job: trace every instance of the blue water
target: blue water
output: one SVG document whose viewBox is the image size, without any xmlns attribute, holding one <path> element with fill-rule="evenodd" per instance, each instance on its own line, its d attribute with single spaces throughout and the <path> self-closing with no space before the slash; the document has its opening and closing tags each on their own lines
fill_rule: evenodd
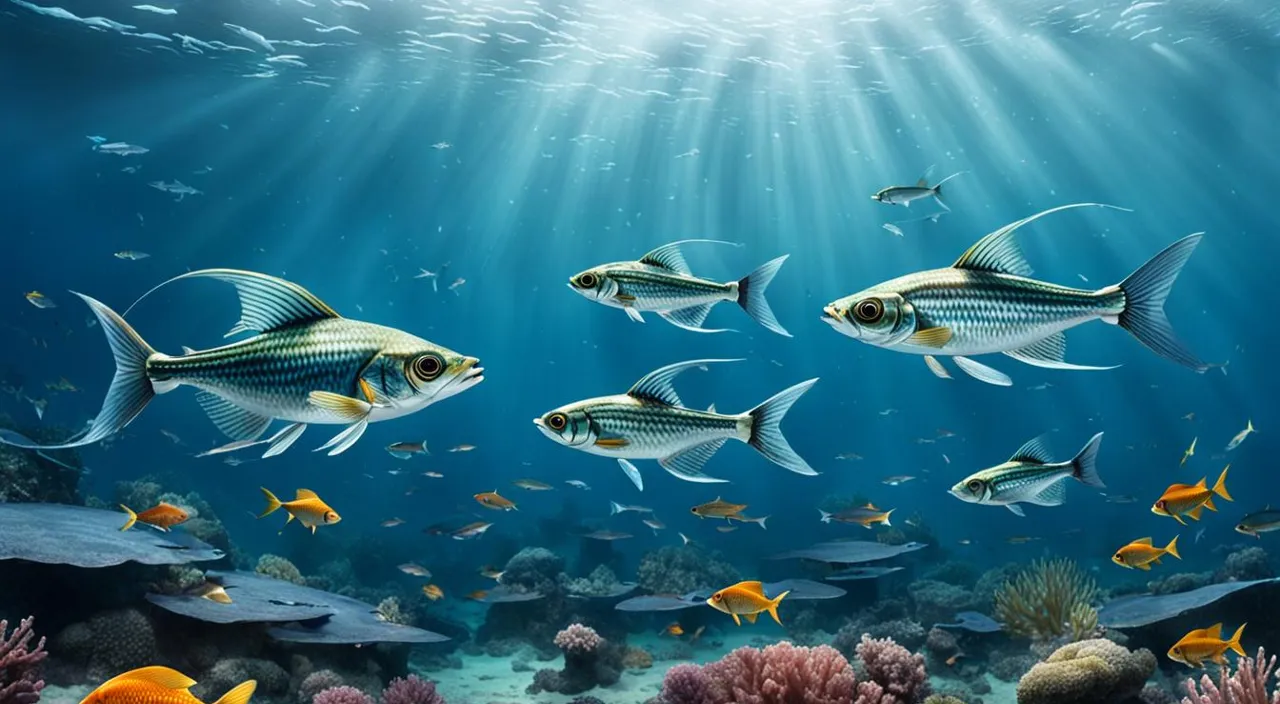
<svg viewBox="0 0 1280 704">
<path fill-rule="evenodd" d="M 96 412 L 112 371 L 111 355 L 70 288 L 122 309 L 151 286 L 190 269 L 235 266 L 297 281 L 346 316 L 403 329 L 484 361 L 486 383 L 408 418 L 376 424 L 352 450 L 336 458 L 310 453 L 330 428 L 314 428 L 285 456 L 233 466 L 192 454 L 224 442 L 186 390 L 159 398 L 107 448 L 84 448 L 85 493 L 110 498 L 114 482 L 155 474 L 168 489 L 198 491 L 217 508 L 238 547 L 253 555 L 318 542 L 325 556 L 374 549 L 388 569 L 368 583 L 400 579 L 393 565 L 412 559 L 429 564 L 452 593 L 487 586 L 474 567 L 503 561 L 522 545 L 551 544 L 574 560 L 579 540 L 542 522 L 572 513 L 577 527 L 634 533 L 613 546 L 631 567 L 644 552 L 688 537 L 721 550 L 747 575 L 788 576 L 761 556 L 829 538 L 871 536 L 857 526 L 819 524 L 816 507 L 826 496 L 856 494 L 928 523 L 949 555 L 984 566 L 1048 555 L 1072 556 L 1106 583 L 1131 578 L 1107 559 L 1124 542 L 1151 534 L 1159 544 L 1181 530 L 1186 570 L 1213 568 L 1212 546 L 1237 542 L 1236 519 L 1279 498 L 1269 459 L 1278 452 L 1269 306 L 1275 243 L 1277 9 L 1265 2 L 1150 3 L 881 3 L 856 9 L 828 3 L 573 4 L 484 3 L 475 24 L 422 18 L 463 12 L 460 6 L 369 0 L 370 9 L 292 3 L 180 1 L 172 18 L 93 0 L 62 2 L 77 17 L 103 15 L 150 32 L 247 45 L 221 23 L 243 24 L 271 38 L 343 45 L 281 48 L 310 66 L 264 65 L 265 53 L 204 51 L 41 15 L 19 4 L 0 4 L 0 153 L 3 157 L 3 372 L 14 384 L 37 389 L 63 376 L 82 390 L 50 396 L 44 423 L 78 428 Z M 1018 235 L 1039 279 L 1094 288 L 1117 282 L 1166 245 L 1191 232 L 1207 233 L 1167 302 L 1175 328 L 1201 358 L 1229 365 L 1200 375 L 1155 356 L 1118 328 L 1095 322 L 1069 332 L 1070 362 L 1123 366 L 1106 372 L 1059 372 L 983 357 L 1015 379 L 1012 389 L 933 377 L 917 357 L 874 348 L 836 334 L 818 319 L 825 303 L 904 273 L 948 265 L 985 233 L 1048 207 L 1089 200 L 1134 210 L 1081 209 L 1050 216 Z M 786 419 L 785 434 L 821 476 L 795 476 L 733 442 L 705 468 L 731 485 L 690 485 L 641 460 L 646 489 L 639 494 L 612 461 L 552 444 L 529 421 L 564 402 L 622 391 L 651 369 L 688 358 L 746 358 L 682 376 L 676 383 L 688 405 L 737 412 L 802 379 L 822 379 Z M 791 254 L 768 296 L 791 339 L 768 333 L 730 303 L 717 306 L 708 323 L 742 332 L 694 335 L 651 317 L 641 326 L 564 288 L 568 276 L 598 263 L 632 259 L 667 241 L 696 237 L 731 240 L 744 246 L 691 245 L 684 249 L 695 274 L 727 282 L 780 254 Z M 1003 461 L 1024 441 L 1047 430 L 1057 459 L 1068 459 L 1093 433 L 1105 431 L 1100 468 L 1108 493 L 1134 495 L 1136 504 L 1108 504 L 1096 491 L 1073 484 L 1063 508 L 1028 508 L 1026 516 L 956 501 L 945 489 L 971 472 Z M 238 314 L 230 286 L 194 280 L 165 288 L 129 316 L 141 334 L 161 351 L 217 345 Z M 1233 502 L 1188 529 L 1146 510 L 1168 484 L 1214 477 L 1230 461 Z M 260 484 L 280 493 L 311 487 L 345 518 L 314 537 L 258 519 Z M 944 188 L 950 214 L 902 224 L 903 238 L 880 226 L 924 214 L 869 200 L 880 187 L 911 184 L 932 164 L 934 180 L 964 170 Z M 770 521 L 722 535 L 687 509 L 720 494 Z M 474 514 L 496 523 L 482 541 L 458 543 L 419 532 L 437 521 Z M 608 501 L 650 505 L 669 528 L 655 536 L 632 513 L 609 518 Z M 498 515 L 478 507 L 471 495 L 495 489 L 518 502 L 520 511 Z M 146 146 L 150 153 L 123 157 L 95 152 L 89 134 Z M 427 440 L 432 456 L 400 462 L 383 451 L 388 442 Z M 174 178 L 204 192 L 178 200 L 145 184 Z M 26 426 L 37 424 L 29 403 L 5 396 L 2 408 Z M 1259 431 L 1228 457 L 1222 447 L 1251 419 Z M 525 476 L 553 484 L 553 492 L 525 493 L 510 483 Z M 21 297 L 36 289 L 59 304 L 40 311 Z M 452 34 L 408 46 L 402 30 Z M 437 289 L 414 274 L 447 265 Z M 303 17 L 360 31 L 319 33 Z M 112 257 L 126 248 L 151 254 L 139 262 Z M 880 480 L 903 473 L 919 479 L 893 488 Z M 1178 461 L 1194 437 L 1199 451 L 1183 468 Z M 392 531 L 378 526 L 393 515 L 409 523 Z"/>
</svg>

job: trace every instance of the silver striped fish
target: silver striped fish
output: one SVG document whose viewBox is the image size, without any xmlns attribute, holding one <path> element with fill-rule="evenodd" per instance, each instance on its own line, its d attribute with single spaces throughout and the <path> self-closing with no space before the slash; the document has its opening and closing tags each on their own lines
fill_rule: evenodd
<svg viewBox="0 0 1280 704">
<path fill-rule="evenodd" d="M 101 411 L 86 434 L 57 445 L 40 445 L 12 431 L 0 431 L 0 442 L 30 449 L 70 448 L 91 444 L 124 429 L 155 396 L 185 385 L 200 389 L 197 399 L 212 421 L 234 442 L 202 454 L 213 454 L 266 444 L 265 458 L 279 454 L 293 444 L 309 424 L 340 424 L 348 426 L 319 448 L 334 456 L 354 445 L 370 423 L 400 417 L 467 390 L 484 380 L 477 358 L 464 356 L 397 329 L 344 318 L 299 285 L 259 273 L 221 268 L 188 272 L 164 282 L 139 299 L 176 280 L 203 277 L 232 283 L 240 296 L 241 319 L 226 336 L 252 331 L 259 334 L 224 346 L 172 356 L 154 351 L 120 315 L 92 297 L 76 294 L 89 305 L 107 336 L 118 367 Z M 274 418 L 291 423 L 267 439 L 259 440 Z"/>
<path fill-rule="evenodd" d="M 735 301 L 754 319 L 769 330 L 785 336 L 791 336 L 778 322 L 765 297 L 765 291 L 789 255 L 782 256 L 768 262 L 738 281 L 722 283 L 693 276 L 680 249 L 681 245 L 696 242 L 741 245 L 717 240 L 694 239 L 674 242 L 655 249 L 637 261 L 602 264 L 570 277 L 569 286 L 583 296 L 609 306 L 623 309 L 634 322 L 644 322 L 642 312 L 654 312 L 677 327 L 701 333 L 725 332 L 729 329 L 707 329 L 702 326 L 712 307 L 722 301 Z"/>
<path fill-rule="evenodd" d="M 1099 476 L 1096 465 L 1098 452 L 1103 433 L 1095 434 L 1079 453 L 1069 462 L 1053 463 L 1040 437 L 1027 442 L 1006 462 L 973 474 L 953 486 L 948 492 L 962 501 L 976 504 L 1004 506 L 1020 517 L 1025 515 L 1018 503 L 1028 503 L 1041 506 L 1057 506 L 1064 503 L 1066 491 L 1063 480 L 1071 477 L 1090 487 L 1106 488 Z"/>
<path fill-rule="evenodd" d="M 963 371 L 985 382 L 1009 386 L 1009 377 L 968 357 L 999 352 L 1028 364 L 1052 369 L 1094 370 L 1115 368 L 1076 365 L 1065 362 L 1065 331 L 1094 319 L 1121 326 L 1155 353 L 1203 373 L 1210 366 L 1199 360 L 1176 339 L 1163 306 L 1178 274 L 1201 240 L 1202 232 L 1190 235 L 1167 247 L 1119 284 L 1092 291 L 1061 286 L 1029 278 L 1032 271 L 1013 237 L 1019 228 L 1049 214 L 1066 209 L 1091 206 L 1121 209 L 1092 202 L 1056 207 L 1006 225 L 978 241 L 950 267 L 909 274 L 833 302 L 825 307 L 823 320 L 843 334 L 874 346 L 924 356 L 929 368 L 940 377 L 949 378 L 935 355 L 952 356 Z"/>
<path fill-rule="evenodd" d="M 703 368 L 710 363 L 740 361 L 708 359 L 677 363 L 655 370 L 641 379 L 624 394 L 587 399 L 552 410 L 533 421 L 541 432 L 560 444 L 592 454 L 617 458 L 629 478 L 642 490 L 643 484 L 639 473 L 629 459 L 656 459 L 668 472 L 685 481 L 707 483 L 728 481 L 703 474 L 700 468 L 730 439 L 745 442 L 771 461 L 791 471 L 806 475 L 817 474 L 791 447 L 781 432 L 780 423 L 793 404 L 818 381 L 814 378 L 788 388 L 747 412 L 735 415 L 716 413 L 714 406 L 703 412 L 685 407 L 671 384 L 675 376 L 693 367 Z"/>
</svg>

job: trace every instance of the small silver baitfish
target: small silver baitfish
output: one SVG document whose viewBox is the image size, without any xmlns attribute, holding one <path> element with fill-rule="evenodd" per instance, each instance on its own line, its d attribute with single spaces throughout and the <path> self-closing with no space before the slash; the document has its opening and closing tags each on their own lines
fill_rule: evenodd
<svg viewBox="0 0 1280 704">
<path fill-rule="evenodd" d="M 587 399 L 552 410 L 533 421 L 544 435 L 560 444 L 592 454 L 617 458 L 624 471 L 638 488 L 643 488 L 639 473 L 627 459 L 656 459 L 669 473 L 685 481 L 707 483 L 727 481 L 702 474 L 701 468 L 730 438 L 747 443 L 771 461 L 791 471 L 806 475 L 817 474 L 791 447 L 780 430 L 780 423 L 793 404 L 817 382 L 815 378 L 790 387 L 747 412 L 735 415 L 716 413 L 714 406 L 703 412 L 684 407 L 672 384 L 674 377 L 691 368 L 704 368 L 707 364 L 742 360 L 705 359 L 672 364 L 654 371 L 642 378 L 624 394 Z"/>
<path fill-rule="evenodd" d="M 871 196 L 872 199 L 883 203 L 908 207 L 915 201 L 930 198 L 934 199 L 939 206 L 949 210 L 941 197 L 941 187 L 948 181 L 966 172 L 962 171 L 953 174 L 943 179 L 933 186 L 928 186 L 928 174 L 921 177 L 914 186 L 893 186 L 882 189 Z M 901 236 L 901 231 L 894 233 Z"/>
<path fill-rule="evenodd" d="M 225 346 L 173 356 L 154 351 L 120 315 L 93 298 L 77 293 L 91 308 L 106 333 L 118 367 L 99 415 L 85 434 L 58 445 L 40 445 L 12 431 L 0 430 L 0 442 L 29 449 L 54 449 L 84 446 L 101 440 L 125 428 L 155 396 L 183 385 L 198 387 L 197 400 L 220 430 L 235 441 L 204 455 L 268 444 L 264 457 L 278 455 L 295 442 L 309 424 L 344 424 L 349 426 L 318 449 L 338 455 L 356 442 L 370 423 L 408 415 L 483 382 L 483 370 L 478 359 L 462 355 L 397 329 L 346 319 L 299 285 L 259 273 L 226 269 L 211 269 L 185 273 L 161 284 L 140 298 L 175 280 L 203 277 L 232 283 L 240 296 L 241 319 L 226 336 L 255 330 L 258 334 Z M 258 440 L 274 418 L 291 423 L 265 440 Z"/>
<path fill-rule="evenodd" d="M 973 474 L 953 486 L 948 492 L 962 501 L 986 505 L 1003 505 L 1018 516 L 1026 515 L 1018 503 L 1028 503 L 1041 506 L 1058 506 L 1065 502 L 1065 486 L 1062 480 L 1071 477 L 1090 487 L 1105 488 L 1096 468 L 1097 456 L 1103 433 L 1097 433 L 1073 459 L 1067 462 L 1052 463 L 1040 437 L 1028 441 L 1006 462 Z"/>
<path fill-rule="evenodd" d="M 654 312 L 677 327 L 701 333 L 725 332 L 729 329 L 709 329 L 701 327 L 712 307 L 723 300 L 735 301 L 754 319 L 769 330 L 785 336 L 791 336 L 778 322 L 765 298 L 765 291 L 789 255 L 782 256 L 768 262 L 738 281 L 721 283 L 693 276 L 680 250 L 680 245 L 697 242 L 742 245 L 718 240 L 693 239 L 674 242 L 655 249 L 637 261 L 608 263 L 594 267 L 572 276 L 568 286 L 583 296 L 609 306 L 623 309 L 634 322 L 644 322 L 642 312 Z"/>
<path fill-rule="evenodd" d="M 1012 383 L 1007 375 L 968 358 L 973 355 L 1002 353 L 1027 364 L 1053 369 L 1092 370 L 1114 369 L 1065 363 L 1065 331 L 1094 319 L 1120 325 L 1155 353 L 1200 372 L 1209 368 L 1178 341 L 1162 307 L 1176 278 L 1203 236 L 1194 233 L 1167 247 L 1119 284 L 1092 291 L 1065 287 L 1029 278 L 1032 270 L 1012 236 L 1019 228 L 1053 212 L 1086 206 L 1122 209 L 1095 203 L 1079 203 L 1050 209 L 1004 226 L 976 243 L 950 267 L 905 275 L 833 302 L 824 308 L 823 320 L 842 334 L 877 347 L 921 355 L 935 375 L 949 379 L 934 355 L 951 355 L 962 370 L 984 382 L 1007 386 Z"/>
</svg>

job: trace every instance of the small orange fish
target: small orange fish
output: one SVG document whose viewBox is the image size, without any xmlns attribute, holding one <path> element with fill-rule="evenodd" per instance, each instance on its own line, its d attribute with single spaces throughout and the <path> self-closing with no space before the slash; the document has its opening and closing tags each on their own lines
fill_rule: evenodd
<svg viewBox="0 0 1280 704">
<path fill-rule="evenodd" d="M 717 497 L 715 500 L 692 507 L 691 512 L 701 518 L 727 518 L 740 513 L 748 507 L 748 505 L 742 504 L 735 504 L 723 501 L 721 497 Z"/>
<path fill-rule="evenodd" d="M 440 587 L 434 584 L 423 585 L 422 590 L 423 594 L 431 601 L 436 601 L 444 597 L 444 593 Z"/>
<path fill-rule="evenodd" d="M 674 622 L 664 629 L 664 633 L 674 637 L 678 637 L 684 634 L 684 630 L 678 622 Z"/>
<path fill-rule="evenodd" d="M 1225 482 L 1230 465 L 1226 465 L 1213 488 L 1209 490 L 1204 477 L 1196 485 L 1176 484 L 1170 485 L 1152 507 L 1152 512 L 1158 515 L 1171 517 L 1185 525 L 1184 515 L 1198 521 L 1204 509 L 1217 511 L 1212 499 L 1215 494 L 1228 501 L 1234 501 L 1227 490 Z"/>
<path fill-rule="evenodd" d="M 740 616 L 744 616 L 750 623 L 755 623 L 758 613 L 767 612 L 781 626 L 776 607 L 789 594 L 787 590 L 770 600 L 763 592 L 763 584 L 758 581 L 743 581 L 714 593 L 705 603 L 724 613 L 731 615 L 737 625 L 741 625 Z"/>
<path fill-rule="evenodd" d="M 1136 568 L 1149 572 L 1152 563 L 1160 564 L 1160 558 L 1167 554 L 1181 560 L 1177 547 L 1178 536 L 1175 536 L 1165 548 L 1159 548 L 1154 546 L 1150 537 L 1141 538 L 1122 547 L 1113 555 L 1112 560 L 1115 564 L 1132 569 Z"/>
<path fill-rule="evenodd" d="M 476 590 L 466 595 L 466 598 L 471 599 L 477 601 L 484 601 L 489 593 L 485 590 Z"/>
<path fill-rule="evenodd" d="M 184 523 L 190 518 L 187 511 L 179 507 L 163 502 L 157 505 L 140 513 L 136 513 L 122 503 L 120 507 L 129 515 L 126 522 L 120 531 L 127 531 L 139 522 L 152 526 L 167 533 L 174 526 Z"/>
<path fill-rule="evenodd" d="M 257 518 L 263 518 L 283 507 L 288 513 L 287 524 L 297 518 L 302 525 L 310 530 L 314 534 L 319 525 L 331 525 L 339 522 L 342 518 L 314 492 L 307 489 L 298 489 L 294 501 L 282 502 L 271 492 L 264 487 L 261 489 L 267 501 L 267 507 Z"/>
<path fill-rule="evenodd" d="M 207 581 L 203 583 L 185 591 L 183 595 L 203 598 L 221 604 L 231 604 L 233 602 L 223 586 L 214 582 Z"/>
<path fill-rule="evenodd" d="M 953 667 L 957 663 L 960 658 L 965 657 L 965 654 L 962 652 L 958 652 L 946 659 L 945 664 L 949 667 Z"/>
<path fill-rule="evenodd" d="M 201 704 L 203 703 L 188 691 L 197 682 L 177 671 L 166 667 L 152 666 L 137 669 L 124 673 L 106 681 L 82 700 L 80 704 Z M 226 693 L 213 704 L 248 704 L 256 688 L 256 680 L 247 680 Z"/>
<path fill-rule="evenodd" d="M 505 511 L 518 510 L 515 503 L 501 496 L 495 490 L 491 492 L 481 493 L 474 495 L 475 500 L 485 507 L 491 509 Z"/>
<path fill-rule="evenodd" d="M 1242 657 L 1247 656 L 1239 641 L 1246 624 L 1242 624 L 1228 641 L 1222 640 L 1222 624 L 1218 623 L 1207 629 L 1197 629 L 1190 632 L 1177 642 L 1167 653 L 1169 658 L 1192 667 L 1201 667 L 1206 660 L 1225 666 L 1226 662 L 1225 654 L 1227 650 L 1232 650 Z"/>
</svg>

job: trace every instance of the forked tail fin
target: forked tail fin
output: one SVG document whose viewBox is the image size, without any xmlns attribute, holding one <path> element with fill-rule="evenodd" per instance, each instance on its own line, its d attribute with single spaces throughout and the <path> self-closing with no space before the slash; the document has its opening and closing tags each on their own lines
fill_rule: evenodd
<svg viewBox="0 0 1280 704">
<path fill-rule="evenodd" d="M 1117 286 L 1125 295 L 1125 307 L 1118 317 L 1118 323 L 1144 345 L 1159 355 L 1200 372 L 1206 371 L 1211 366 L 1200 360 L 1177 339 L 1164 309 L 1166 299 L 1179 273 L 1204 235 L 1196 233 L 1177 241 L 1152 258 Z"/>
<path fill-rule="evenodd" d="M 816 378 L 793 386 L 779 393 L 748 412 L 752 422 L 751 433 L 748 443 L 769 460 L 791 471 L 806 475 L 814 475 L 818 474 L 792 448 L 781 432 L 780 423 L 795 402 L 817 382 Z"/>
<path fill-rule="evenodd" d="M 738 304 L 754 319 L 769 330 L 788 337 L 792 336 L 777 320 L 765 296 L 765 291 L 789 255 L 783 255 L 762 265 L 750 274 L 738 281 Z"/>
<path fill-rule="evenodd" d="M 1072 461 L 1073 477 L 1088 486 L 1096 488 L 1105 488 L 1105 484 L 1101 481 L 1097 468 L 1097 458 L 1101 440 L 1103 433 L 1098 433 L 1086 444 Z"/>
</svg>

